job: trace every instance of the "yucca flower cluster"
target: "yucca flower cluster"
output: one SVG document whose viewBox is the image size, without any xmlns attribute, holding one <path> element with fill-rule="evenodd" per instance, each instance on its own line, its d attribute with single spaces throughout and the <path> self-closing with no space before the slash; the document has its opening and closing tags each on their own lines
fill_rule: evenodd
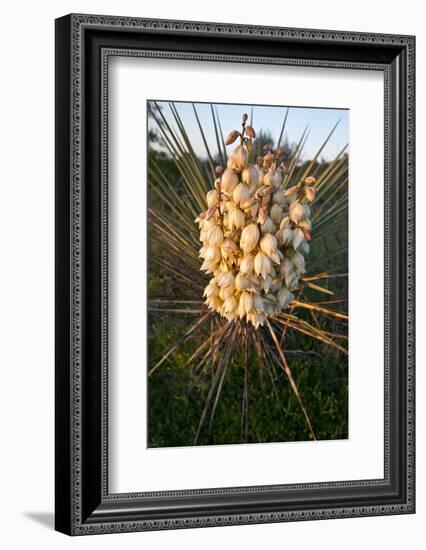
<svg viewBox="0 0 426 550">
<path fill-rule="evenodd" d="M 207 193 L 207 209 L 197 217 L 202 245 L 199 254 L 203 261 L 201 269 L 212 276 L 204 292 L 207 306 L 229 320 L 245 319 L 257 327 L 264 324 L 266 318 L 288 308 L 294 299 L 294 292 L 299 284 L 299 279 L 305 272 L 305 255 L 309 253 L 309 243 L 311 236 L 310 205 L 315 197 L 315 178 L 307 177 L 290 188 L 286 188 L 287 169 L 284 160 L 284 150 L 280 147 L 273 151 L 269 145 L 265 145 L 255 164 L 250 164 L 250 157 L 253 153 L 254 128 L 246 125 L 247 115 L 243 115 L 242 132 L 235 130 L 229 134 L 225 144 L 229 145 L 239 139 L 239 144 L 228 159 L 226 168 L 218 166 L 213 189 Z"/>
</svg>

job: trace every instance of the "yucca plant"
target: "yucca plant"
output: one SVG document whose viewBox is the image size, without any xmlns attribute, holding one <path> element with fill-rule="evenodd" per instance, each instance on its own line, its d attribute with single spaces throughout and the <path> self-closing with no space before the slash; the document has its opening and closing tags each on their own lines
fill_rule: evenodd
<svg viewBox="0 0 426 550">
<path fill-rule="evenodd" d="M 192 104 L 193 115 L 205 148 L 205 160 L 197 156 L 176 104 L 167 103 L 172 119 L 168 120 L 159 103 L 149 102 L 147 111 L 163 148 L 162 158 L 150 154 L 148 170 L 149 197 L 149 267 L 150 277 L 149 312 L 157 319 L 172 314 L 187 316 L 189 321 L 184 331 L 149 364 L 149 378 L 153 377 L 184 348 L 192 349 L 186 363 L 194 377 L 204 373 L 210 381 L 192 442 L 197 445 L 201 434 L 211 430 L 227 375 L 234 366 L 242 373 L 241 428 L 244 442 L 249 440 L 249 369 L 257 369 L 261 375 L 268 373 L 273 383 L 278 368 L 284 374 L 303 415 L 307 439 L 317 439 L 315 425 L 299 388 L 298 375 L 291 366 L 290 355 L 319 353 L 325 361 L 338 359 L 347 366 L 347 273 L 340 268 L 347 265 L 348 164 L 345 146 L 331 162 L 320 162 L 320 157 L 338 124 L 330 129 L 318 151 L 309 161 L 300 161 L 310 130 L 305 129 L 292 149 L 282 143 L 289 113 L 287 108 L 277 144 L 256 143 L 256 133 L 244 114 L 241 131 L 233 130 L 225 140 L 216 107 L 210 106 L 214 135 L 212 141 L 202 124 L 196 104 Z M 301 336 L 302 349 L 290 349 L 294 334 Z M 233 154 L 228 155 L 226 147 L 237 141 Z M 318 342 L 321 346 L 319 351 L 312 350 L 309 342 Z M 172 181 L 171 175 L 177 172 L 178 177 Z"/>
</svg>

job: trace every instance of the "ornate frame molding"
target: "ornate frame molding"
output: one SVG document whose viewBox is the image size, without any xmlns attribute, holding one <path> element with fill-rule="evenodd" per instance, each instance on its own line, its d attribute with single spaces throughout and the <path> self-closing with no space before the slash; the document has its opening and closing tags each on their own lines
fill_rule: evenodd
<svg viewBox="0 0 426 550">
<path fill-rule="evenodd" d="M 69 248 L 68 265 L 58 267 L 57 277 L 64 277 L 64 270 L 68 271 L 69 289 L 60 288 L 59 303 L 68 298 L 70 306 L 67 319 L 59 310 L 58 331 L 68 330 L 68 334 L 60 339 L 57 357 L 57 427 L 69 420 L 68 448 L 57 431 L 58 484 L 69 483 L 69 489 L 57 492 L 57 529 L 75 535 L 178 528 L 366 516 L 414 512 L 414 189 L 415 78 L 414 37 L 329 31 L 128 18 L 87 15 L 71 15 L 57 21 L 57 67 L 66 60 L 66 66 L 57 72 L 57 129 L 60 135 L 66 105 L 70 113 L 65 135 L 57 136 L 57 152 L 61 156 L 57 173 L 57 194 L 64 193 L 64 178 L 68 178 L 68 196 L 56 207 L 59 217 L 69 212 L 69 226 L 57 225 L 58 242 L 68 238 Z M 107 405 L 108 393 L 107 314 L 108 310 L 107 249 L 107 209 L 108 171 L 107 126 L 108 120 L 107 81 L 109 57 L 116 55 L 196 60 L 212 62 L 222 61 L 378 70 L 385 74 L 385 300 L 387 305 L 385 317 L 385 476 L 383 480 L 346 481 L 342 482 L 150 493 L 109 494 L 107 470 Z M 88 96 L 87 80 L 88 46 L 87 31 L 110 30 L 116 33 L 179 36 L 245 37 L 268 42 L 289 41 L 309 46 L 314 43 L 341 48 L 368 44 L 372 48 L 387 48 L 404 56 L 406 74 L 401 76 L 393 61 L 383 62 L 324 59 L 183 51 L 164 49 L 121 47 L 107 44 L 101 46 L 99 55 L 100 107 L 99 133 L 100 137 L 100 295 L 100 409 L 99 413 L 100 455 L 99 479 L 95 484 L 100 496 L 95 498 L 92 484 L 88 490 L 84 462 L 85 435 L 84 430 L 85 415 L 84 334 L 85 299 L 84 284 L 87 276 L 86 233 L 91 227 L 86 221 L 84 184 L 87 140 L 84 126 Z M 397 351 L 391 337 L 391 284 L 401 285 L 402 301 L 406 310 L 405 345 L 398 355 L 405 363 L 406 407 L 405 427 L 406 463 L 403 501 L 359 506 L 307 506 L 305 510 L 290 509 L 237 513 L 194 514 L 176 518 L 144 519 L 143 511 L 133 519 L 120 511 L 128 505 L 136 506 L 144 498 L 237 495 L 242 498 L 252 493 L 273 492 L 303 492 L 307 490 L 385 487 L 391 485 L 391 429 L 392 397 L 390 389 L 390 364 Z M 392 153 L 399 148 L 402 152 L 397 161 L 405 173 L 405 189 L 399 188 L 401 200 L 406 201 L 400 249 L 395 250 L 394 236 L 389 230 L 396 209 L 391 192 L 391 167 L 394 172 Z M 403 93 L 406 107 L 406 134 L 395 144 L 393 104 Z M 393 280 L 390 270 L 396 254 L 401 255 L 407 281 Z M 69 392 L 68 410 L 60 403 L 65 386 Z M 68 78 L 67 90 L 61 90 L 61 81 Z M 63 157 L 66 147 L 71 151 L 65 163 Z M 400 90 L 394 88 L 401 77 Z M 101 506 L 93 507 L 100 497 Z"/>
</svg>

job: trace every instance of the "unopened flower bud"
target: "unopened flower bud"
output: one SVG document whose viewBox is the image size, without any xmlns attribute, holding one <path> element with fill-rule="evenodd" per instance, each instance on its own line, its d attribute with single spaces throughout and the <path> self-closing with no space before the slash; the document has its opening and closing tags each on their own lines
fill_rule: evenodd
<svg viewBox="0 0 426 550">
<path fill-rule="evenodd" d="M 257 136 L 256 135 L 254 128 L 251 126 L 246 126 L 245 129 L 246 134 L 251 138 L 253 139 Z"/>
<path fill-rule="evenodd" d="M 268 167 L 269 164 L 274 161 L 274 156 L 271 154 L 266 154 L 263 158 L 263 165 L 265 168 Z"/>
<path fill-rule="evenodd" d="M 307 187 L 305 190 L 305 194 L 306 198 L 309 202 L 313 202 L 315 198 L 316 191 L 315 188 L 311 187 Z"/>
<path fill-rule="evenodd" d="M 233 130 L 235 131 L 230 132 L 227 137 L 225 143 L 225 145 L 229 145 L 235 142 L 235 141 L 240 134 L 239 133 L 237 130 Z"/>
<path fill-rule="evenodd" d="M 312 237 L 311 238 L 311 234 L 309 230 L 305 229 L 303 229 L 303 233 L 306 240 L 309 241 L 310 241 Z"/>
</svg>

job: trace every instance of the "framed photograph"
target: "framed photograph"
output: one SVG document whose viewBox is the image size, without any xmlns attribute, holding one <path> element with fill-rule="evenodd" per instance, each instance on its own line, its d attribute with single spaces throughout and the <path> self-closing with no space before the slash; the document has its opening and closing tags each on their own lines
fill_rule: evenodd
<svg viewBox="0 0 426 550">
<path fill-rule="evenodd" d="M 73 535 L 415 513 L 414 403 L 414 320 L 415 38 L 407 36 L 71 14 L 56 22 L 56 530 Z"/>
</svg>

